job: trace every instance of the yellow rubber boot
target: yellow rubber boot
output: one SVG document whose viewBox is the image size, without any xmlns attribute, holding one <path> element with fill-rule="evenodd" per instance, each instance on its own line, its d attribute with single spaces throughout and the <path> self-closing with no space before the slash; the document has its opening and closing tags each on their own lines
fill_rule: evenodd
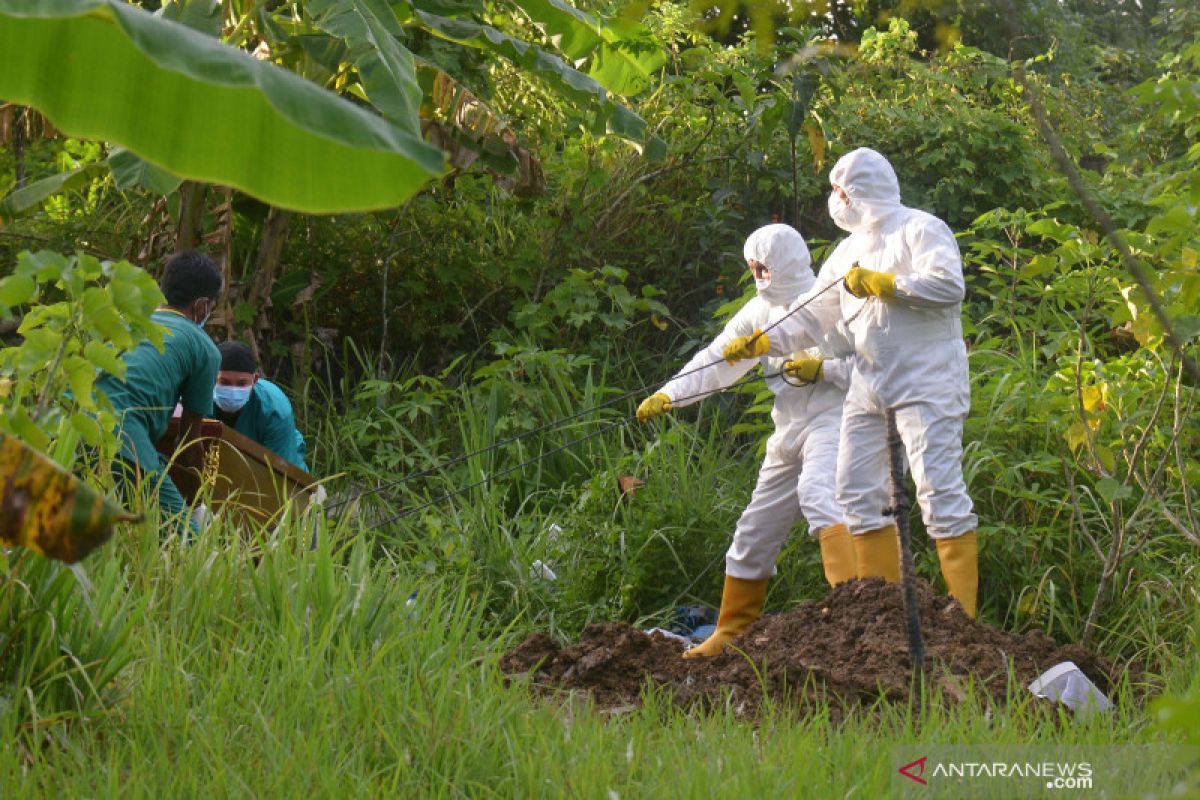
<svg viewBox="0 0 1200 800">
<path fill-rule="evenodd" d="M 822 561 L 826 578 L 831 587 L 856 577 L 856 560 L 855 547 L 847 527 L 841 522 L 822 528 L 818 534 Z"/>
<path fill-rule="evenodd" d="M 900 578 L 900 551 L 897 527 L 894 524 L 852 536 L 856 558 L 856 573 L 859 578 L 882 577 L 891 582 L 898 582 Z"/>
<path fill-rule="evenodd" d="M 726 575 L 720 611 L 715 631 L 709 638 L 699 645 L 688 650 L 683 654 L 684 658 L 706 657 L 719 654 L 725 644 L 743 631 L 759 617 L 765 599 L 769 578 L 754 580 L 746 580 Z"/>
<path fill-rule="evenodd" d="M 968 615 L 975 619 L 977 608 L 978 576 L 978 554 L 977 535 L 974 530 L 960 536 L 935 540 L 943 576 L 946 581 L 950 596 L 958 600 Z"/>
</svg>

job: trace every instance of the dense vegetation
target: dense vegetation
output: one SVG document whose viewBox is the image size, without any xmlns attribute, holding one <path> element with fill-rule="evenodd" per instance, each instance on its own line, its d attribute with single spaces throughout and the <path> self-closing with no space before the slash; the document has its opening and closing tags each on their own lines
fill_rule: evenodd
<svg viewBox="0 0 1200 800">
<path fill-rule="evenodd" d="M 1083 182 L 1146 270 L 1192 360 L 1200 330 L 1200 15 L 1186 3 L 1110 3 L 965 5 L 952 15 L 927 8 L 889 19 L 876 2 L 823 17 L 730 19 L 666 1 L 645 12 L 637 36 L 663 54 L 648 79 L 613 90 L 645 129 L 613 130 L 611 107 L 572 95 L 525 64 L 440 39 L 428 26 L 405 29 L 422 78 L 422 135 L 452 154 L 452 171 L 389 211 L 321 216 L 286 211 L 229 188 L 123 172 L 108 145 L 62 137 L 34 110 L 0 109 L 0 190 L 70 173 L 56 194 L 0 203 L 0 306 L 24 317 L 22 331 L 1 319 L 0 388 L 6 427 L 89 475 L 88 448 L 112 446 L 87 412 L 90 375 L 144 329 L 154 294 L 140 271 L 99 263 L 127 259 L 152 272 L 179 241 L 199 244 L 226 261 L 230 300 L 209 330 L 253 342 L 272 377 L 291 391 L 316 472 L 327 476 L 334 503 L 375 487 L 347 517 L 288 520 L 253 552 L 220 523 L 192 546 L 160 546 L 153 518 L 86 561 L 87 591 L 68 570 L 16 550 L 0 556 L 0 731 L 18 744 L 0 758 L 0 783 L 78 794 L 193 792 L 216 785 L 233 794 L 457 792 L 467 794 L 707 793 L 679 764 L 702 763 L 716 748 L 769 767 L 741 776 L 745 788 L 789 786 L 788 760 L 813 749 L 823 754 L 810 794 L 882 793 L 888 769 L 868 758 L 875 736 L 906 742 L 932 735 L 969 741 L 1154 741 L 1164 726 L 1200 731 L 1196 622 L 1200 601 L 1200 430 L 1195 383 L 1105 230 L 1052 157 L 1029 104 L 1039 100 Z M 688 719 L 651 707 L 618 723 L 529 705 L 494 673 L 494 655 L 531 628 L 571 637 L 592 620 L 665 621 L 676 605 L 717 601 L 728 537 L 753 482 L 770 405 L 758 383 L 646 426 L 630 422 L 632 410 L 735 310 L 748 282 L 740 247 L 746 233 L 775 218 L 796 225 L 820 256 L 837 234 L 825 211 L 828 169 L 839 154 L 867 144 L 894 161 L 907 204 L 939 214 L 959 233 L 969 289 L 964 311 L 973 383 L 964 465 L 981 524 L 981 618 L 993 624 L 1090 642 L 1111 659 L 1139 662 L 1155 684 L 1178 696 L 1155 722 L 1129 699 L 1122 713 L 1065 731 L 1019 704 L 991 728 L 970 709 L 920 725 L 895 709 L 847 725 L 769 716 L 764 739 L 729 718 Z M 308 32 L 272 28 L 264 12 L 237 26 L 191 20 L 322 84 L 389 118 L 375 88 L 309 61 L 322 3 L 289 3 L 317 20 Z M 818 551 L 799 528 L 783 554 L 768 609 L 822 593 Z M 552 45 L 555 27 L 526 13 L 481 4 L 473 19 L 517 40 Z M 918 571 L 937 578 L 934 548 L 917 535 Z M 647 481 L 634 496 L 616 490 L 623 473 Z M 322 526 L 321 549 L 306 551 L 310 525 Z M 540 559 L 559 576 L 547 582 L 531 565 Z"/>
</svg>

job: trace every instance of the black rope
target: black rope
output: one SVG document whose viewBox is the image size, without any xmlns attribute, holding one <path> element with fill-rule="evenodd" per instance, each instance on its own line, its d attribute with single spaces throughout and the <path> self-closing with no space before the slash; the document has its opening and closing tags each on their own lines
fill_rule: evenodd
<svg viewBox="0 0 1200 800">
<path fill-rule="evenodd" d="M 549 457 L 589 439 L 593 438 L 613 428 L 629 424 L 630 420 L 622 418 L 618 420 L 611 421 L 592 432 L 512 466 L 467 485 L 453 490 L 420 505 L 408 508 L 380 522 L 372 524 L 369 528 L 373 529 L 387 525 L 409 515 L 480 486 Z"/>
<path fill-rule="evenodd" d="M 443 501 L 459 495 L 556 454 L 617 427 L 629 425 L 634 419 L 625 417 L 609 422 L 595 431 L 572 440 L 564 444 L 469 484 L 447 492 L 418 506 L 404 509 L 398 513 L 381 521 L 369 525 L 367 529 L 375 529 L 386 525 Z M 752 375 L 742 378 L 719 391 L 728 391 L 754 382 L 784 375 L 783 371 L 762 376 Z M 679 402 L 715 394 L 719 390 L 710 390 L 682 397 L 674 402 Z"/>
<path fill-rule="evenodd" d="M 762 329 L 761 333 L 751 337 L 751 341 L 757 341 L 760 335 L 765 334 L 802 309 L 829 290 L 844 283 L 843 279 L 839 279 L 832 282 L 808 297 L 805 301 L 789 311 L 778 320 Z"/>
<path fill-rule="evenodd" d="M 555 428 L 626 400 L 658 385 L 658 383 L 649 383 L 601 403 L 546 423 L 536 428 L 506 438 L 423 470 L 407 474 L 398 479 L 381 484 L 326 506 L 329 511 L 351 502 L 422 477 L 426 477 L 442 470 L 462 463 L 470 459 L 507 445 Z M 752 343 L 835 286 L 839 285 L 840 281 L 835 281 L 822 288 L 750 339 Z M 674 375 L 672 379 L 681 378 L 723 363 L 723 358 Z M 705 392 L 694 396 L 701 396 L 712 392 Z M 683 400 L 692 398 L 679 398 Z"/>
<path fill-rule="evenodd" d="M 537 434 L 560 427 L 570 422 L 627 399 L 635 391 L 564 417 L 556 419 L 535 428 L 492 443 L 484 447 L 474 450 L 428 468 L 408 474 L 398 479 L 384 483 L 335 503 L 328 504 L 327 508 L 332 509 L 366 496 L 372 495 L 416 479 L 428 476 L 465 462 L 475 457 L 517 442 Z"/>
<path fill-rule="evenodd" d="M 910 659 L 913 673 L 913 693 L 919 707 L 921 702 L 924 679 L 924 651 L 909 522 L 911 506 L 904 473 L 905 448 L 898 430 L 894 409 L 889 407 L 886 411 L 887 438 L 890 460 L 890 469 L 893 492 L 893 513 L 898 532 L 900 547 L 900 562 L 903 598 Z"/>
</svg>

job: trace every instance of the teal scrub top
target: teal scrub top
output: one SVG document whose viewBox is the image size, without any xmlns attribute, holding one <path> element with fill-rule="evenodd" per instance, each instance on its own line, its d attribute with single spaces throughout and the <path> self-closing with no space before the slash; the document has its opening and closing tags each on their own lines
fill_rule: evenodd
<svg viewBox="0 0 1200 800">
<path fill-rule="evenodd" d="M 160 470 L 164 464 L 154 445 L 164 434 L 177 403 L 186 411 L 211 417 L 213 410 L 213 389 L 220 363 L 220 352 L 210 338 L 198 324 L 176 311 L 160 309 L 152 314 L 153 321 L 167 328 L 162 353 L 148 340 L 144 340 L 122 357 L 126 365 L 126 376 L 123 381 L 107 373 L 99 378 L 96 385 L 108 398 L 118 415 L 118 431 L 121 443 L 120 455 L 150 471 Z"/>
<path fill-rule="evenodd" d="M 234 429 L 303 470 L 308 471 L 305 461 L 306 444 L 304 438 L 295 425 L 293 408 L 287 397 L 278 386 L 261 377 L 254 385 L 249 399 L 236 418 Z"/>
</svg>

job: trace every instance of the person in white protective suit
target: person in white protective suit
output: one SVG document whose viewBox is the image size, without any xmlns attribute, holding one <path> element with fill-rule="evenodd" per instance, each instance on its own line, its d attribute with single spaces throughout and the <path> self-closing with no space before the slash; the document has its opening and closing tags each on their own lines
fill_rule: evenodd
<svg viewBox="0 0 1200 800">
<path fill-rule="evenodd" d="M 810 534 L 819 539 L 826 578 L 832 585 L 855 577 L 853 545 L 835 497 L 835 475 L 842 406 L 851 368 L 847 352 L 828 359 L 816 346 L 791 358 L 765 357 L 759 358 L 768 387 L 776 394 L 771 416 L 775 425 L 751 500 L 738 521 L 726 559 L 726 576 L 716 631 L 705 642 L 685 652 L 685 657 L 717 655 L 726 642 L 744 630 L 759 616 L 779 552 L 788 533 L 802 514 L 807 521 Z M 788 225 L 774 224 L 756 230 L 744 243 L 744 256 L 755 277 L 757 292 L 708 346 L 697 353 L 679 373 L 638 407 L 637 417 L 641 422 L 729 387 L 753 368 L 754 360 L 728 364 L 721 358 L 727 343 L 781 319 L 792 302 L 812 287 L 814 279 L 809 252 L 800 234 Z M 780 374 L 786 365 L 792 380 L 787 383 Z"/>
<path fill-rule="evenodd" d="M 817 279 L 818 289 L 838 280 L 843 285 L 792 315 L 767 334 L 755 339 L 752 334 L 729 344 L 726 358 L 744 358 L 791 351 L 818 341 L 827 330 L 826 305 L 836 305 L 842 319 L 837 323 L 854 345 L 853 371 L 844 410 L 837 473 L 837 497 L 854 540 L 858 577 L 881 576 L 892 581 L 899 580 L 899 547 L 895 522 L 889 515 L 892 503 L 885 409 L 894 408 L 926 529 L 936 543 L 942 571 L 950 592 L 972 617 L 976 612 L 978 579 L 977 522 L 962 473 L 962 432 L 969 405 L 967 358 L 960 317 L 965 288 L 958 244 L 946 224 L 932 215 L 901 205 L 897 178 L 889 162 L 876 151 L 860 147 L 841 158 L 831 172 L 830 214 L 838 226 L 851 233 L 830 255 Z"/>
</svg>

